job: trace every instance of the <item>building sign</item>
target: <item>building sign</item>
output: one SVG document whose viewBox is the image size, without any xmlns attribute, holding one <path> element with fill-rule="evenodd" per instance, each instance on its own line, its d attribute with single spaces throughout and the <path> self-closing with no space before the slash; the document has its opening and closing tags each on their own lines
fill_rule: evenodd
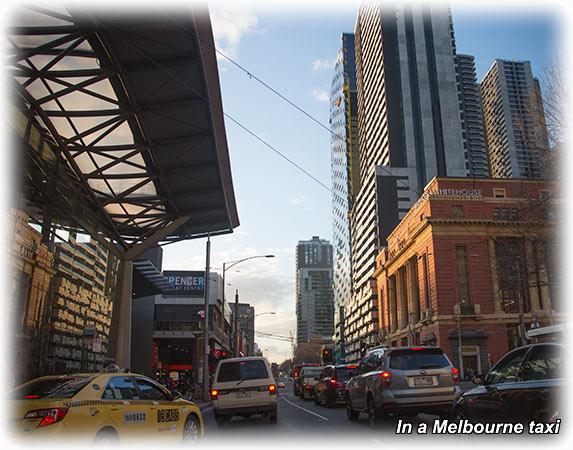
<svg viewBox="0 0 573 450">
<path fill-rule="evenodd" d="M 482 197 L 482 193 L 481 189 L 468 188 L 452 188 L 444 189 L 446 188 L 434 189 L 436 188 L 425 191 L 412 208 L 413 211 L 418 208 L 420 204 L 430 196 L 459 196 Z"/>
<path fill-rule="evenodd" d="M 183 295 L 192 296 L 204 297 L 205 277 L 205 273 L 202 271 L 164 271 L 163 273 L 165 277 L 167 277 L 168 281 L 172 288 L 178 291 Z"/>
</svg>

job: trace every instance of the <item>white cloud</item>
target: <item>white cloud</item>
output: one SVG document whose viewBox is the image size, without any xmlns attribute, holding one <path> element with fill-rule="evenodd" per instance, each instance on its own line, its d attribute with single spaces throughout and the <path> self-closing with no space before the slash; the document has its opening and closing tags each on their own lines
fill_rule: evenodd
<svg viewBox="0 0 573 450">
<path fill-rule="evenodd" d="M 212 8 L 210 15 L 217 49 L 229 57 L 234 59 L 238 59 L 238 49 L 241 39 L 250 34 L 261 33 L 256 27 L 258 23 L 258 19 L 256 15 L 245 8 L 239 8 L 240 2 L 215 2 L 216 7 Z"/>
<path fill-rule="evenodd" d="M 335 61 L 333 60 L 326 60 L 318 59 L 313 62 L 313 72 L 320 72 L 320 71 L 333 69 L 335 65 Z"/>
<path fill-rule="evenodd" d="M 312 96 L 317 100 L 321 102 L 329 102 L 329 95 L 326 91 L 322 90 L 318 90 L 316 89 L 311 92 Z"/>
<path fill-rule="evenodd" d="M 310 208 L 312 201 L 311 197 L 307 196 L 309 195 L 301 195 L 290 199 L 290 203 L 292 206 L 305 208 L 306 209 Z"/>
</svg>

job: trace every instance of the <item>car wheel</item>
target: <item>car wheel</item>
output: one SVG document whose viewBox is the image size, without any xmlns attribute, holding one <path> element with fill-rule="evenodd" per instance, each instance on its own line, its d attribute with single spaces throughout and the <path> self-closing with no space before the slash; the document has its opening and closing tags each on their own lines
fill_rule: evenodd
<svg viewBox="0 0 573 450">
<path fill-rule="evenodd" d="M 200 425 L 198 419 L 193 415 L 189 415 L 186 420 L 183 430 L 182 437 L 182 441 L 187 444 L 191 444 L 196 443 L 200 436 Z"/>
<path fill-rule="evenodd" d="M 464 411 L 460 408 L 460 409 L 455 410 L 453 414 L 452 413 L 453 419 L 453 420 L 455 423 L 459 423 L 462 421 L 467 419 L 467 417 Z"/>
<path fill-rule="evenodd" d="M 271 424 L 276 424 L 277 422 L 277 416 L 278 418 L 277 412 L 275 412 L 270 414 L 269 415 L 269 420 Z"/>
<path fill-rule="evenodd" d="M 372 396 L 369 396 L 368 399 L 367 404 L 368 418 L 369 424 L 371 428 L 374 428 L 379 424 L 381 416 L 376 407 L 374 400 Z"/>
<path fill-rule="evenodd" d="M 320 401 L 319 401 L 318 396 L 315 391 L 314 397 L 314 401 L 315 405 L 320 405 Z"/>
<path fill-rule="evenodd" d="M 115 447 L 119 441 L 119 437 L 117 433 L 114 429 L 106 428 L 99 431 L 94 438 L 93 442 L 94 446 L 99 447 Z"/>
<path fill-rule="evenodd" d="M 357 421 L 359 417 L 359 412 L 353 409 L 352 406 L 349 396 L 347 394 L 346 399 L 346 411 L 347 417 L 349 421 Z"/>
</svg>

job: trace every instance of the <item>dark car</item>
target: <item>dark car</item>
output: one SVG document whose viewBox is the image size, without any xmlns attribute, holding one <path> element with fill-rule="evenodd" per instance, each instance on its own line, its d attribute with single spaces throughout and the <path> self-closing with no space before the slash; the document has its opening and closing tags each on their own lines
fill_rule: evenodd
<svg viewBox="0 0 573 450">
<path fill-rule="evenodd" d="M 314 398 L 315 404 L 323 404 L 328 407 L 332 407 L 337 403 L 344 403 L 345 399 L 345 387 L 348 380 L 350 379 L 357 367 L 356 365 L 331 365 L 324 368 L 320 375 L 318 380 L 314 387 Z"/>
<path fill-rule="evenodd" d="M 319 364 L 317 363 L 301 363 L 303 364 L 298 364 L 294 366 L 293 371 L 293 391 L 294 395 L 299 396 L 300 396 L 301 389 L 300 388 L 301 384 L 300 373 L 301 368 L 305 367 L 314 366 L 319 366 Z"/>
<path fill-rule="evenodd" d="M 475 377 L 474 382 L 479 386 L 465 392 L 454 401 L 453 414 L 457 421 L 467 420 L 477 422 L 507 421 L 527 423 L 531 421 L 543 422 L 554 419 L 559 410 L 558 399 L 565 394 L 568 381 L 566 368 L 570 361 L 570 353 L 565 346 L 555 343 L 541 343 L 520 347 L 507 353 L 487 374 Z"/>
<path fill-rule="evenodd" d="M 348 381 L 345 391 L 345 400 L 347 416 L 350 421 L 358 420 L 360 412 L 367 412 L 371 427 L 375 425 L 379 420 L 390 414 L 399 414 L 416 415 L 420 413 L 438 414 L 443 417 L 449 416 L 453 400 L 460 394 L 458 370 L 454 366 L 440 347 L 409 347 L 389 348 L 372 349 L 365 355 L 356 370 L 356 374 Z"/>
</svg>

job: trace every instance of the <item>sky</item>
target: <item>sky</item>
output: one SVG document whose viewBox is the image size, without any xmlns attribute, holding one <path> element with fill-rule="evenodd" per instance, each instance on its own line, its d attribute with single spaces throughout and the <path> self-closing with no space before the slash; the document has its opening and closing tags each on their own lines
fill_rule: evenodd
<svg viewBox="0 0 573 450">
<path fill-rule="evenodd" d="M 290 336 L 295 336 L 295 249 L 299 240 L 308 240 L 315 236 L 332 240 L 330 177 L 330 134 L 328 130 L 330 86 L 342 32 L 354 32 L 359 1 L 334 2 L 310 1 L 306 3 L 263 3 L 214 0 L 209 5 L 217 50 L 230 58 L 232 62 L 219 55 L 219 72 L 234 187 L 241 225 L 232 234 L 211 238 L 211 271 L 222 273 L 223 263 L 259 255 L 274 254 L 275 258 L 257 258 L 238 264 L 226 273 L 226 299 L 233 301 L 237 289 L 240 301 L 253 305 L 257 314 L 265 313 L 255 319 L 255 330 L 274 337 L 256 336 L 256 341 L 270 361 L 280 362 L 292 356 Z M 479 6 L 464 2 L 451 2 L 457 52 L 475 56 L 477 76 L 480 82 L 495 59 L 531 60 L 533 75 L 540 77 L 544 66 L 559 55 L 563 58 L 568 47 L 568 38 L 563 32 L 569 13 L 560 2 L 549 1 L 537 5 L 521 2 L 484 2 Z M 205 270 L 206 239 L 164 246 L 163 270 Z M 261 81 L 304 111 L 297 110 L 257 80 Z"/>
</svg>

